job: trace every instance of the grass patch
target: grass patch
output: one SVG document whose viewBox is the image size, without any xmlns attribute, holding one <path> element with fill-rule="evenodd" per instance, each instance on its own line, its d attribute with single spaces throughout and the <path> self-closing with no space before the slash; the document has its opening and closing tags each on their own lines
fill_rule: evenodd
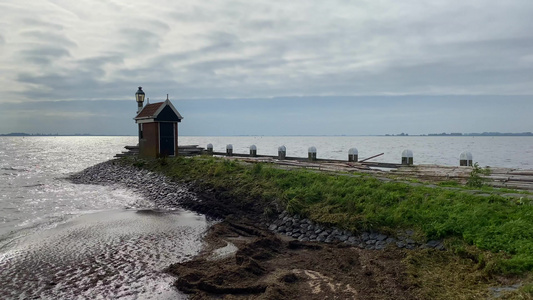
<svg viewBox="0 0 533 300">
<path fill-rule="evenodd" d="M 479 267 L 482 272 L 493 274 L 518 274 L 533 270 L 533 206 L 529 202 L 520 204 L 497 195 L 486 197 L 454 190 L 417 186 L 396 182 L 383 182 L 371 176 L 353 176 L 329 174 L 302 170 L 283 170 L 264 164 L 247 165 L 242 163 L 209 157 L 185 158 L 179 157 L 162 160 L 146 161 L 142 164 L 129 158 L 124 160 L 137 166 L 164 173 L 179 180 L 191 180 L 230 195 L 245 205 L 261 202 L 267 215 L 281 209 L 305 216 L 315 221 L 351 230 L 366 230 L 371 229 L 389 232 L 407 228 L 414 229 L 422 239 L 449 239 L 449 248 L 460 255 L 467 245 L 481 250 L 476 260 L 483 262 Z"/>
</svg>

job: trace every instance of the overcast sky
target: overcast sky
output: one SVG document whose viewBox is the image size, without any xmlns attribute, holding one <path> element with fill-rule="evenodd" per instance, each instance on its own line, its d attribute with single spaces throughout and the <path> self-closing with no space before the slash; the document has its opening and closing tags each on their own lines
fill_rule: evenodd
<svg viewBox="0 0 533 300">
<path fill-rule="evenodd" d="M 136 110 L 134 94 L 141 85 L 152 102 L 164 101 L 167 93 L 184 118 L 179 133 L 188 135 L 381 134 L 407 132 L 411 133 L 500 131 L 509 132 L 533 131 L 533 0 L 493 0 L 397 1 L 389 0 L 287 1 L 99 0 L 0 0 L 0 132 L 122 134 L 135 134 L 136 128 L 132 119 Z"/>
</svg>

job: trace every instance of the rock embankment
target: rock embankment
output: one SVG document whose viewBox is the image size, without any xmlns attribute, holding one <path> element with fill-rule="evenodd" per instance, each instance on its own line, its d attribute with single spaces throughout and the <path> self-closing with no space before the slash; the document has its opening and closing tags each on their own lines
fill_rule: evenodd
<svg viewBox="0 0 533 300">
<path fill-rule="evenodd" d="M 173 181 L 167 176 L 130 165 L 123 164 L 116 160 L 110 160 L 90 167 L 69 177 L 73 183 L 109 185 L 119 184 L 136 191 L 152 202 L 159 208 L 173 208 L 180 207 L 188 209 L 214 217 L 223 218 L 231 214 L 241 214 L 245 217 L 246 211 L 233 199 L 218 195 L 212 191 L 203 191 L 197 187 Z M 409 230 L 399 231 L 393 236 L 377 232 L 368 232 L 356 233 L 322 225 L 296 215 L 292 216 L 284 210 L 275 220 L 271 220 L 264 223 L 270 230 L 302 241 L 308 241 L 330 243 L 343 243 L 369 250 L 380 250 L 385 248 L 389 245 L 407 249 L 424 248 L 432 248 L 444 251 L 444 246 L 441 241 L 432 240 L 426 243 L 418 243 L 413 238 L 413 231 Z M 256 215 L 263 209 L 248 207 L 250 214 Z"/>
<path fill-rule="evenodd" d="M 426 243 L 418 243 L 413 238 L 414 232 L 410 230 L 398 231 L 394 237 L 386 234 L 375 232 L 364 232 L 356 234 L 352 232 L 332 227 L 327 227 L 316 223 L 308 219 L 297 216 L 290 216 L 287 212 L 283 212 L 273 223 L 268 226 L 271 231 L 283 234 L 302 241 L 307 241 L 331 243 L 338 243 L 340 242 L 368 250 L 381 250 L 392 244 L 399 248 L 411 249 L 420 248 L 432 248 L 440 250 L 444 250 L 445 248 L 442 241 L 432 240 Z"/>
<path fill-rule="evenodd" d="M 189 189 L 186 185 L 175 182 L 163 175 L 133 166 L 122 164 L 115 160 L 111 160 L 90 167 L 78 173 L 69 176 L 68 179 L 75 183 L 82 184 L 87 184 L 110 185 L 119 184 L 133 190 L 152 202 L 158 208 L 175 208 L 181 206 L 182 203 L 193 200 L 194 201 L 198 200 L 197 195 Z"/>
</svg>

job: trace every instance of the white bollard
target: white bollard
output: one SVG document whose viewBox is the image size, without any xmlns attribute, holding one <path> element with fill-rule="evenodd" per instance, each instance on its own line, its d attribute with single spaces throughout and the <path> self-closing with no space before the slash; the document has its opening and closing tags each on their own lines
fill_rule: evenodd
<svg viewBox="0 0 533 300">
<path fill-rule="evenodd" d="M 407 149 L 402 152 L 402 165 L 413 165 L 413 152 L 410 150 Z"/>
<path fill-rule="evenodd" d="M 473 157 L 471 153 L 465 151 L 460 154 L 460 166 L 472 166 L 473 164 Z"/>
<path fill-rule="evenodd" d="M 233 152 L 233 148 L 232 144 L 228 144 L 226 147 L 226 155 L 228 156 L 232 156 Z"/>
<path fill-rule="evenodd" d="M 284 160 L 286 157 L 286 148 L 285 146 L 282 146 L 278 147 L 278 159 L 280 160 Z"/>
<path fill-rule="evenodd" d="M 358 162 L 358 152 L 357 148 L 350 148 L 348 152 L 348 161 L 351 162 Z"/>
<path fill-rule="evenodd" d="M 316 161 L 317 159 L 317 151 L 316 147 L 312 146 L 308 148 L 308 160 L 311 161 Z"/>
</svg>

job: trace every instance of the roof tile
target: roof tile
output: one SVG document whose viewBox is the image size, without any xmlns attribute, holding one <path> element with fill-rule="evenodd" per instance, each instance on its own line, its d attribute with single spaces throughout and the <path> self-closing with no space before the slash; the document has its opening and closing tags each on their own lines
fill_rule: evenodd
<svg viewBox="0 0 533 300">
<path fill-rule="evenodd" d="M 154 103 L 146 105 L 136 117 L 135 119 L 144 118 L 149 118 L 154 117 L 154 115 L 156 112 L 165 102 L 157 102 L 159 103 Z"/>
</svg>

